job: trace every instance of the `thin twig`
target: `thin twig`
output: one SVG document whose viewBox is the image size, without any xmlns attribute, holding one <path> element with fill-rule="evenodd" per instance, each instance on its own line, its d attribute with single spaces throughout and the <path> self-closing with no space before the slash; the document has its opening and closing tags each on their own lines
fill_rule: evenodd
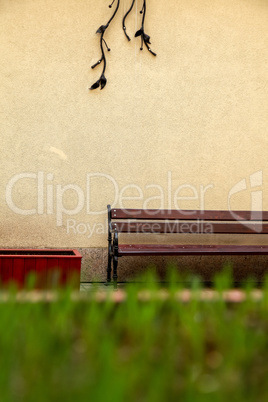
<svg viewBox="0 0 268 402">
<path fill-rule="evenodd" d="M 123 30 L 126 36 L 129 41 L 131 40 L 126 31 L 125 21 L 128 15 L 131 11 L 135 3 L 135 0 L 133 0 L 131 5 L 129 9 L 126 14 L 125 14 L 122 22 Z"/>
<path fill-rule="evenodd" d="M 101 25 L 96 32 L 101 34 L 100 41 L 101 54 L 102 54 L 101 58 L 91 67 L 93 69 L 102 62 L 103 62 L 103 69 L 100 77 L 90 88 L 90 90 L 96 89 L 100 86 L 102 90 L 104 88 L 107 82 L 107 80 L 104 74 L 105 72 L 107 63 L 105 53 L 103 46 L 103 41 L 105 44 L 108 52 L 110 49 L 107 44 L 104 38 L 105 31 L 106 31 L 117 12 L 120 4 L 120 0 L 117 0 L 117 5 L 114 12 L 109 20 L 106 25 Z M 113 0 L 111 4 L 110 3 L 109 8 L 111 8 L 115 0 Z"/>
</svg>

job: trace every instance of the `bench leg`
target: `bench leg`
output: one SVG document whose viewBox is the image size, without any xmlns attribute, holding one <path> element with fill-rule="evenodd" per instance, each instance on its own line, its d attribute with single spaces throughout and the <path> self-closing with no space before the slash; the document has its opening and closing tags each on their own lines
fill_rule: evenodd
<svg viewBox="0 0 268 402">
<path fill-rule="evenodd" d="M 110 206 L 108 206 L 108 220 L 109 224 L 108 241 L 108 257 L 107 274 L 107 283 L 108 285 L 111 281 L 111 273 L 112 269 L 111 265 L 112 257 L 112 235 L 110 229 L 110 219 L 111 221 L 110 214 Z"/>
<path fill-rule="evenodd" d="M 118 279 L 117 272 L 118 258 L 119 257 L 115 256 L 113 258 L 113 278 L 114 288 L 117 288 L 117 277 Z"/>
<path fill-rule="evenodd" d="M 108 259 L 107 274 L 107 283 L 111 282 L 111 273 L 112 269 L 111 265 L 112 261 L 112 258 L 110 254 L 108 254 Z"/>
<path fill-rule="evenodd" d="M 113 243 L 113 275 L 114 289 L 117 289 L 117 274 L 118 256 L 118 234 L 116 230 L 115 230 L 114 234 Z"/>
</svg>

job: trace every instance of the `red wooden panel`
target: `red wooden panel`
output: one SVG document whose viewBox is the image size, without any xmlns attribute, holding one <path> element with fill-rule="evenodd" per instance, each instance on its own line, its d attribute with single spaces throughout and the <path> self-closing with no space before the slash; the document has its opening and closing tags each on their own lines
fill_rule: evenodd
<svg viewBox="0 0 268 402">
<path fill-rule="evenodd" d="M 26 285 L 29 277 L 29 276 L 31 273 L 36 275 L 36 259 L 33 255 L 33 257 L 29 256 L 29 257 L 24 259 L 24 272 L 25 278 L 24 277 L 24 282 Z"/>
<path fill-rule="evenodd" d="M 232 211 L 224 210 L 220 211 L 212 210 L 203 211 L 189 210 L 170 210 L 166 209 L 162 210 L 149 209 L 145 210 L 141 209 L 125 209 L 111 208 L 111 217 L 114 219 L 151 219 L 158 220 L 156 219 L 183 220 L 209 220 L 211 221 L 216 220 L 220 221 L 255 220 L 264 220 L 268 221 L 268 211 Z"/>
<path fill-rule="evenodd" d="M 52 287 L 58 287 L 60 282 L 60 275 L 59 262 L 59 258 L 53 258 L 55 257 L 51 258 L 47 258 L 47 285 L 49 288 Z"/>
<path fill-rule="evenodd" d="M 248 246 L 226 245 L 168 245 L 146 244 L 137 244 L 135 245 L 120 245 L 118 250 L 119 256 L 146 255 L 252 255 L 264 255 L 268 254 L 268 246 Z"/>
<path fill-rule="evenodd" d="M 76 285 L 79 289 L 80 281 L 81 255 L 77 250 L 63 249 L 58 250 L 56 249 L 48 250 L 50 249 L 0 249 L 0 282 L 8 283 L 10 280 L 14 280 L 20 287 L 26 283 L 26 278 L 30 272 L 36 273 L 36 288 L 42 288 L 49 287 L 58 285 L 60 283 L 65 283 L 70 274 L 75 271 Z"/>
<path fill-rule="evenodd" d="M 16 284 L 17 284 L 18 288 L 22 288 L 24 284 L 24 280 L 25 272 L 24 274 L 25 259 L 23 258 L 14 258 L 13 261 L 13 279 Z"/>
<path fill-rule="evenodd" d="M 68 272 L 68 282 L 72 284 L 74 287 L 79 289 L 80 285 L 81 264 L 81 259 L 79 262 L 79 259 L 72 259 L 70 262 L 70 264 Z"/>
<path fill-rule="evenodd" d="M 43 289 L 47 287 L 47 257 L 43 257 L 45 258 L 36 258 L 36 287 L 39 289 Z"/>
<path fill-rule="evenodd" d="M 1 268 L 1 281 L 4 286 L 5 286 L 10 282 L 12 281 L 13 269 L 13 260 L 7 257 L 2 259 Z"/>
<path fill-rule="evenodd" d="M 179 233 L 183 234 L 188 233 L 197 234 L 195 233 L 204 234 L 250 234 L 254 233 L 263 234 L 268 234 L 268 224 L 256 223 L 248 223 L 244 224 L 239 222 L 233 223 L 226 223 L 204 222 L 200 221 L 190 222 L 173 221 L 169 222 L 143 222 L 145 221 L 136 222 L 132 221 L 128 222 L 111 222 L 112 229 L 122 233 Z"/>
<path fill-rule="evenodd" d="M 71 262 L 69 258 L 62 258 L 60 264 L 60 284 L 66 284 L 68 281 L 70 266 Z"/>
</svg>

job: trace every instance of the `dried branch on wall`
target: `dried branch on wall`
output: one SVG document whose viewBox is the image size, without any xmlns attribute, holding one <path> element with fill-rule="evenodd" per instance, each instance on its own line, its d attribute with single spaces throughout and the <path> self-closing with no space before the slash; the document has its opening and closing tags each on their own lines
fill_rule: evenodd
<svg viewBox="0 0 268 402">
<path fill-rule="evenodd" d="M 103 46 L 103 42 L 109 52 L 110 50 L 104 38 L 105 31 L 106 31 L 117 12 L 120 4 L 120 0 L 117 0 L 117 5 L 115 10 L 112 16 L 109 20 L 106 25 L 101 25 L 96 32 L 97 33 L 101 34 L 100 43 L 100 45 L 102 56 L 98 61 L 98 62 L 94 64 L 91 68 L 93 69 L 102 62 L 103 62 L 103 70 L 101 75 L 99 79 L 92 85 L 90 89 L 95 89 L 99 87 L 100 86 L 102 90 L 105 86 L 107 82 L 107 80 L 104 74 L 106 69 L 106 59 L 105 52 Z M 115 0 L 113 0 L 113 2 L 109 5 L 110 9 L 115 1 Z"/>
<path fill-rule="evenodd" d="M 149 45 L 151 44 L 150 40 L 150 36 L 145 33 L 144 28 L 146 13 L 146 0 L 143 0 L 143 6 L 141 11 L 140 12 L 142 15 L 143 13 L 141 28 L 135 33 L 135 37 L 141 36 L 141 45 L 140 50 L 143 50 L 143 44 L 144 42 L 149 52 L 155 56 L 156 56 L 156 52 L 155 54 L 151 49 Z M 123 29 L 128 40 L 130 40 L 130 39 L 126 32 L 125 21 L 126 18 L 128 14 L 129 14 L 133 7 L 135 2 L 135 0 L 133 0 L 130 8 L 124 17 L 123 22 Z"/>
<path fill-rule="evenodd" d="M 110 50 L 104 38 L 104 35 L 111 22 L 115 16 L 119 8 L 120 0 L 117 0 L 117 4 L 114 12 L 109 20 L 106 25 L 101 25 L 95 33 L 101 34 L 100 41 L 101 54 L 102 54 L 101 58 L 90 68 L 94 69 L 97 66 L 103 62 L 103 69 L 100 77 L 90 88 L 91 90 L 99 88 L 102 89 L 104 88 L 107 82 L 105 75 L 106 66 L 107 62 L 106 61 L 106 57 L 103 45 L 104 44 L 108 52 Z M 141 28 L 135 33 L 135 37 L 141 37 L 141 45 L 140 50 L 143 50 L 143 43 L 152 55 L 156 56 L 156 53 L 153 52 L 150 47 L 151 42 L 150 41 L 150 36 L 146 34 L 144 29 L 146 13 L 146 0 L 143 0 L 143 6 L 140 12 L 142 16 Z M 122 23 L 123 29 L 126 36 L 129 41 L 131 40 L 129 36 L 126 31 L 126 27 L 125 22 L 127 17 L 132 10 L 136 0 L 132 0 L 131 6 L 124 16 Z M 109 7 L 111 9 L 113 5 L 116 0 L 113 0 Z"/>
<path fill-rule="evenodd" d="M 122 24 L 124 32 L 126 36 L 129 41 L 131 40 L 126 31 L 126 29 L 125 22 L 127 17 L 132 10 L 136 0 L 132 0 L 132 1 L 131 5 L 129 9 L 126 13 L 123 18 Z"/>
</svg>

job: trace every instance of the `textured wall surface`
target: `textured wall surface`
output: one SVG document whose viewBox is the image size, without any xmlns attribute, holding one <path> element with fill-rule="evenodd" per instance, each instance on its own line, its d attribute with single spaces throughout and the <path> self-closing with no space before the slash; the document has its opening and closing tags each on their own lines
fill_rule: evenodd
<svg viewBox="0 0 268 402">
<path fill-rule="evenodd" d="M 97 28 L 108 21 L 112 11 L 108 8 L 109 0 L 0 0 L 0 125 L 1 129 L 0 210 L 0 239 L 2 247 L 61 247 L 100 248 L 106 246 L 106 213 L 97 213 L 105 210 L 107 203 L 129 207 L 166 207 L 220 209 L 245 209 L 262 207 L 268 209 L 267 125 L 268 121 L 268 26 L 268 0 L 147 0 L 146 32 L 151 36 L 152 48 L 157 54 L 156 59 L 145 50 L 141 53 L 139 39 L 126 40 L 121 27 L 123 13 L 131 2 L 124 0 L 105 37 L 112 51 L 107 54 L 107 87 L 102 91 L 88 91 L 89 87 L 98 79 L 102 67 L 90 68 L 100 57 L 99 38 L 95 33 Z M 128 32 L 132 37 L 140 25 L 140 1 L 127 20 Z"/>
</svg>

